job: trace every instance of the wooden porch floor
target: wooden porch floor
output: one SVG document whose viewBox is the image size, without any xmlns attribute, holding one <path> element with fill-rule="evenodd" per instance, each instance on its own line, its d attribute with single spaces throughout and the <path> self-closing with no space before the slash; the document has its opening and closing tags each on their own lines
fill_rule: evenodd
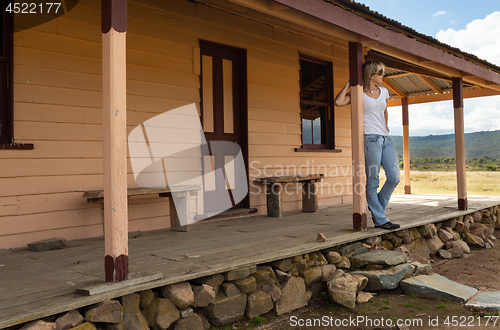
<svg viewBox="0 0 500 330">
<path fill-rule="evenodd" d="M 286 214 L 281 218 L 271 218 L 260 216 L 196 223 L 189 232 L 173 232 L 166 230 L 143 233 L 138 237 L 129 239 L 130 274 L 133 278 L 148 274 L 162 273 L 164 278 L 136 285 L 127 285 L 127 281 L 119 283 L 113 291 L 90 296 L 82 296 L 75 293 L 77 288 L 104 283 L 104 238 L 87 239 L 69 242 L 66 249 L 42 252 L 0 250 L 0 329 L 9 326 L 74 309 L 112 298 L 147 289 L 252 265 L 258 264 L 319 250 L 345 243 L 379 235 L 388 231 L 374 228 L 369 216 L 367 231 L 352 231 L 352 203 L 323 209 L 315 213 L 294 212 Z M 500 196 L 483 196 L 469 197 L 469 211 L 458 211 L 456 196 L 432 195 L 394 195 L 390 203 L 387 212 L 388 217 L 403 228 L 410 228 L 471 213 L 476 210 L 500 204 Z M 319 231 L 328 239 L 323 244 L 315 241 Z"/>
</svg>

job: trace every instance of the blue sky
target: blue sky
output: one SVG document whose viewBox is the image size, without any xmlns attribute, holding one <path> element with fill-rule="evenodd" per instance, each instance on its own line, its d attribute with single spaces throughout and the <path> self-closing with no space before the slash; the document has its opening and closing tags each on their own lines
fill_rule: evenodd
<svg viewBox="0 0 500 330">
<path fill-rule="evenodd" d="M 417 1 L 399 0 L 356 0 L 387 17 L 393 19 L 419 32 L 427 35 L 500 66 L 500 0 L 472 1 L 452 0 L 423 0 Z M 415 105 L 410 105 L 410 136 L 416 136 L 447 134 L 453 133 L 453 106 L 451 101 Z M 466 133 L 500 129 L 500 96 L 464 100 L 465 129 Z M 401 116 L 401 107 L 391 107 L 389 111 L 389 124 L 392 135 L 402 135 Z"/>
</svg>

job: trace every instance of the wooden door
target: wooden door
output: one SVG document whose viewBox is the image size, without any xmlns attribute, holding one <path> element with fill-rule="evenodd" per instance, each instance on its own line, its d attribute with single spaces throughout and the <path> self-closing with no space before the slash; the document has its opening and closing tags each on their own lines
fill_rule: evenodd
<svg viewBox="0 0 500 330">
<path fill-rule="evenodd" d="M 247 141 L 248 137 L 246 62 L 246 54 L 245 50 L 208 42 L 200 41 L 201 59 L 201 120 L 207 144 L 204 148 L 202 160 L 204 179 L 204 204 L 205 212 L 214 212 L 234 207 L 249 207 L 248 188 L 248 162 Z M 243 161 L 243 165 L 235 161 L 237 158 Z M 243 197 L 241 191 L 245 191 Z"/>
</svg>

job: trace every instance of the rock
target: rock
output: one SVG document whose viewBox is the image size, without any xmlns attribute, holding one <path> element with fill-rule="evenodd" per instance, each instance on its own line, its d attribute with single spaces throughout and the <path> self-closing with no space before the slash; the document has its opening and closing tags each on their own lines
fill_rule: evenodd
<svg viewBox="0 0 500 330">
<path fill-rule="evenodd" d="M 401 280 L 406 276 L 414 271 L 413 267 L 406 263 L 404 264 L 400 264 L 391 268 L 387 269 L 379 270 L 361 270 L 355 271 L 351 273 L 352 275 L 357 274 L 362 275 L 368 278 L 368 283 L 365 289 L 369 291 L 390 290 L 396 288 Z"/>
<path fill-rule="evenodd" d="M 417 230 L 421 236 L 422 237 L 429 235 L 429 231 L 431 224 L 425 224 L 427 225 L 423 225 L 415 228 L 417 229 Z"/>
<path fill-rule="evenodd" d="M 217 295 L 214 302 L 203 308 L 204 312 L 209 318 L 211 323 L 217 326 L 228 324 L 237 321 L 244 317 L 247 302 L 247 298 L 246 294 L 242 293 L 231 297 L 227 297 L 221 294 Z"/>
<path fill-rule="evenodd" d="M 63 238 L 49 238 L 51 239 L 42 240 L 31 243 L 28 244 L 28 246 L 29 250 L 37 252 L 46 251 L 65 248 L 67 245 L 67 241 Z"/>
<path fill-rule="evenodd" d="M 458 240 L 454 241 L 450 241 L 446 243 L 446 249 L 452 249 L 456 247 L 459 247 L 461 250 L 463 255 L 464 254 L 469 254 L 470 252 L 470 248 L 467 244 L 467 243 L 462 240 Z"/>
<path fill-rule="evenodd" d="M 431 264 L 430 260 L 428 258 L 420 256 L 420 255 L 410 253 L 408 257 L 408 262 L 418 262 L 424 264 Z"/>
<path fill-rule="evenodd" d="M 110 327 L 109 325 L 105 328 L 108 330 L 149 330 L 149 327 L 147 321 L 142 313 L 135 313 L 133 314 L 124 314 L 122 322 L 118 324 L 112 324 Z"/>
<path fill-rule="evenodd" d="M 202 320 L 199 315 L 193 313 L 193 314 L 186 318 L 183 318 L 179 320 L 176 324 L 174 328 L 174 330 L 204 330 L 204 328 Z"/>
<path fill-rule="evenodd" d="M 454 240 L 454 238 L 452 234 L 446 230 L 445 230 L 441 228 L 441 229 L 438 230 L 438 235 L 442 242 L 445 243 L 449 241 Z"/>
<path fill-rule="evenodd" d="M 430 250 L 428 244 L 427 246 L 427 241 L 425 238 L 421 238 L 414 241 L 409 244 L 405 244 L 400 247 L 405 247 L 410 253 L 411 254 L 418 255 L 424 258 L 428 259 L 430 255 Z"/>
<path fill-rule="evenodd" d="M 271 266 L 263 265 L 258 265 L 257 268 L 257 270 L 265 270 L 269 271 L 270 275 L 270 277 L 274 282 L 275 284 L 279 284 L 280 281 L 278 280 L 276 275 L 275 272 Z"/>
<path fill-rule="evenodd" d="M 320 266 L 328 264 L 328 262 L 325 256 L 319 251 L 317 251 L 317 252 L 309 254 L 309 257 L 310 261 L 318 261 Z"/>
<path fill-rule="evenodd" d="M 409 230 L 407 229 L 401 229 L 403 230 L 399 230 L 393 233 L 395 234 L 395 235 L 401 238 L 405 237 L 406 236 L 410 235 Z"/>
<path fill-rule="evenodd" d="M 326 282 L 327 282 L 330 276 L 335 272 L 336 268 L 336 266 L 331 264 L 327 264 L 329 265 L 325 265 L 321 266 L 321 270 L 322 276 L 321 281 Z"/>
<path fill-rule="evenodd" d="M 390 241 L 386 240 L 382 240 L 380 244 L 380 247 L 386 250 L 393 250 L 394 248 L 393 244 Z"/>
<path fill-rule="evenodd" d="M 436 234 L 437 232 L 441 227 L 442 226 L 441 222 L 436 222 L 438 223 L 434 223 L 434 225 L 436 229 Z"/>
<path fill-rule="evenodd" d="M 306 293 L 306 289 L 305 282 L 302 278 L 295 277 L 291 277 L 282 285 L 282 292 L 281 297 L 275 304 L 275 311 L 277 315 L 281 315 L 292 311 L 299 308 L 306 306 L 308 303 L 308 297 Z"/>
<path fill-rule="evenodd" d="M 342 256 L 344 256 L 353 251 L 361 247 L 361 242 L 356 242 L 350 244 L 341 246 L 337 248 L 338 253 Z"/>
<path fill-rule="evenodd" d="M 337 252 L 331 251 L 327 253 L 326 252 L 326 257 L 327 261 L 331 264 L 336 264 L 341 261 L 341 257 L 339 253 Z"/>
<path fill-rule="evenodd" d="M 269 294 L 273 301 L 274 302 L 278 301 L 280 298 L 282 293 L 281 289 L 278 285 L 274 284 L 267 284 L 262 287 L 262 291 L 263 291 Z"/>
<path fill-rule="evenodd" d="M 239 290 L 243 293 L 249 293 L 254 292 L 257 288 L 256 281 L 254 277 L 250 276 L 246 277 L 247 278 L 237 280 L 233 282 Z"/>
<path fill-rule="evenodd" d="M 163 297 L 167 298 L 176 305 L 176 307 L 181 309 L 189 306 L 193 304 L 194 298 L 194 293 L 191 286 L 188 282 L 181 282 L 179 283 L 172 284 L 161 288 L 161 293 Z"/>
<path fill-rule="evenodd" d="M 394 252 L 398 252 L 403 253 L 407 255 L 409 255 L 410 252 L 409 251 L 405 246 L 400 246 L 395 249 L 394 248 Z"/>
<path fill-rule="evenodd" d="M 447 219 L 449 220 L 442 221 L 442 227 L 448 227 L 452 229 L 455 228 L 457 222 L 457 218 L 453 218 L 451 219 Z"/>
<path fill-rule="evenodd" d="M 352 274 L 352 275 L 358 282 L 357 292 L 360 292 L 367 286 L 368 282 L 368 278 L 362 275 L 356 274 Z"/>
<path fill-rule="evenodd" d="M 373 236 L 375 237 L 371 237 L 363 241 L 366 244 L 372 247 L 379 244 L 381 241 L 381 240 L 380 236 Z"/>
<path fill-rule="evenodd" d="M 85 322 L 73 328 L 70 329 L 72 330 L 97 330 L 96 326 L 93 323 L 89 322 Z M 27 329 L 23 329 L 24 327 L 20 330 L 25 330 Z"/>
<path fill-rule="evenodd" d="M 275 273 L 277 278 L 279 282 L 280 283 L 281 283 L 287 280 L 291 275 L 287 273 L 283 272 L 279 270 L 275 270 Z"/>
<path fill-rule="evenodd" d="M 322 271 L 321 267 L 317 267 L 309 268 L 302 272 L 300 272 L 301 277 L 304 278 L 305 283 L 307 287 L 322 280 Z"/>
<path fill-rule="evenodd" d="M 438 252 L 438 253 L 440 257 L 440 258 L 445 259 L 451 259 L 453 258 L 451 253 L 447 250 L 440 249 Z"/>
<path fill-rule="evenodd" d="M 205 284 L 198 286 L 192 286 L 192 290 L 194 295 L 192 306 L 195 307 L 204 307 L 213 302 L 216 296 L 215 291 L 213 287 Z M 239 290 L 231 282 L 227 284 L 231 286 L 239 293 Z M 222 286 L 224 292 L 224 282 Z"/>
<path fill-rule="evenodd" d="M 376 251 L 371 251 L 351 258 L 351 265 L 356 268 L 364 267 L 369 264 L 376 264 L 384 266 L 391 266 L 403 263 L 407 261 L 407 255 L 401 252 L 393 251 L 378 250 Z"/>
<path fill-rule="evenodd" d="M 37 320 L 26 324 L 19 330 L 55 330 L 56 328 L 56 323 L 52 322 L 46 322 L 41 320 Z"/>
<path fill-rule="evenodd" d="M 343 256 L 342 256 L 340 261 L 334 265 L 338 268 L 349 269 L 350 269 L 351 265 L 350 261 L 347 257 Z"/>
<path fill-rule="evenodd" d="M 359 292 L 357 295 L 357 297 L 356 302 L 359 304 L 363 303 L 367 303 L 369 301 L 373 298 L 373 294 L 372 294 L 368 292 Z"/>
<path fill-rule="evenodd" d="M 292 262 L 290 259 L 283 259 L 273 262 L 271 262 L 270 265 L 272 268 L 277 269 L 281 271 L 286 272 L 290 271 L 293 267 Z"/>
<path fill-rule="evenodd" d="M 440 249 L 444 246 L 444 244 L 442 240 L 437 236 L 435 236 L 429 239 L 426 239 L 426 242 L 429 249 L 431 255 L 435 254 Z"/>
<path fill-rule="evenodd" d="M 478 311 L 497 313 L 500 311 L 500 291 L 492 291 L 488 292 L 480 292 L 474 297 L 469 300 L 465 305 L 465 306 Z"/>
<path fill-rule="evenodd" d="M 474 222 L 480 222 L 482 218 L 482 215 L 480 211 L 477 211 L 473 213 L 472 216 Z"/>
<path fill-rule="evenodd" d="M 486 238 L 486 234 L 485 229 L 477 224 L 474 224 L 474 226 L 471 226 L 470 229 L 470 234 L 471 234 L 478 237 L 483 240 L 487 239 Z"/>
<path fill-rule="evenodd" d="M 265 270 L 257 270 L 256 272 L 251 275 L 252 276 L 255 278 L 257 288 L 261 288 L 263 286 L 268 283 L 268 282 L 271 278 L 271 274 L 269 271 Z"/>
<path fill-rule="evenodd" d="M 412 238 L 412 241 L 419 239 L 422 237 L 419 232 L 416 228 L 412 228 L 410 229 L 409 230 L 410 234 Z"/>
<path fill-rule="evenodd" d="M 351 309 L 355 308 L 357 288 L 358 286 L 358 280 L 354 277 L 346 273 L 339 269 L 337 269 L 335 273 L 331 276 L 327 283 L 329 296 L 333 302 L 337 303 L 343 306 Z"/>
<path fill-rule="evenodd" d="M 381 265 L 371 264 L 372 265 L 368 265 L 364 268 L 367 270 L 379 270 L 384 268 L 385 267 Z"/>
<path fill-rule="evenodd" d="M 216 287 L 220 285 L 221 285 L 224 280 L 224 276 L 221 274 L 215 274 L 210 276 L 199 278 L 193 279 L 192 282 L 199 285 L 204 284 L 209 285 L 215 288 Z"/>
<path fill-rule="evenodd" d="M 191 307 L 186 307 L 188 308 L 180 309 L 179 308 L 180 317 L 182 318 L 186 318 L 192 315 L 194 311 L 193 310 Z"/>
<path fill-rule="evenodd" d="M 121 300 L 123 308 L 123 314 L 133 314 L 140 313 L 140 295 L 138 294 L 128 294 L 130 295 L 123 296 L 122 295 Z"/>
<path fill-rule="evenodd" d="M 406 294 L 413 294 L 419 297 L 436 299 L 449 300 L 464 302 L 468 300 L 478 292 L 477 289 L 454 282 L 438 274 L 433 274 L 431 275 L 422 275 L 401 281 L 400 286 Z"/>
<path fill-rule="evenodd" d="M 144 290 L 146 291 L 142 291 L 139 293 L 140 297 L 140 307 L 144 309 L 148 307 L 151 302 L 154 298 L 154 294 L 152 290 Z"/>
<path fill-rule="evenodd" d="M 108 299 L 99 304 L 95 307 L 89 310 L 85 314 L 85 321 L 90 322 L 117 323 L 121 323 L 123 316 L 123 309 L 121 304 L 117 301 Z"/>
<path fill-rule="evenodd" d="M 228 282 L 223 282 L 220 288 L 222 292 L 228 297 L 231 297 L 240 294 L 241 292 L 236 286 L 234 283 Z M 203 307 L 205 306 L 201 306 L 199 307 Z M 215 300 L 215 295 L 214 298 Z"/>
<path fill-rule="evenodd" d="M 464 218 L 463 223 L 464 221 L 464 224 L 468 223 L 469 225 L 474 222 L 474 218 L 470 215 L 465 215 Z"/>
<path fill-rule="evenodd" d="M 382 237 L 385 241 L 386 240 L 390 241 L 394 248 L 402 244 L 402 238 L 399 237 L 393 233 L 389 233 L 382 235 Z"/>
<path fill-rule="evenodd" d="M 457 221 L 455 227 L 453 229 L 457 231 L 462 231 L 464 227 L 464 223 L 460 221 Z"/>
<path fill-rule="evenodd" d="M 234 270 L 224 273 L 224 280 L 227 281 L 233 281 L 243 279 L 256 272 L 258 267 L 254 266 L 250 266 L 242 269 Z"/>
<path fill-rule="evenodd" d="M 299 272 L 300 273 L 304 271 L 308 268 L 308 261 L 306 259 L 302 259 L 293 263 L 295 269 L 296 268 Z"/>
<path fill-rule="evenodd" d="M 56 324 L 55 330 L 66 330 L 75 327 L 80 324 L 83 323 L 84 319 L 82 315 L 80 314 L 78 310 L 72 310 L 57 318 L 55 322 Z"/>
<path fill-rule="evenodd" d="M 414 261 L 410 262 L 410 264 L 414 269 L 413 274 L 411 275 L 416 276 L 423 275 L 427 275 L 432 273 L 432 266 L 430 263 L 426 264 Z"/>
<path fill-rule="evenodd" d="M 480 238 L 470 233 L 465 233 L 465 242 L 470 245 L 481 247 L 484 247 L 484 241 Z"/>
<path fill-rule="evenodd" d="M 420 235 L 427 239 L 430 239 L 436 236 L 437 234 L 437 229 L 435 225 L 436 224 L 430 224 L 429 223 L 427 232 L 423 235 L 422 234 Z M 427 226 L 426 224 L 425 226 Z"/>
<path fill-rule="evenodd" d="M 462 258 L 463 256 L 462 247 L 458 246 L 452 248 L 447 250 L 450 254 L 451 254 L 452 258 Z"/>
<path fill-rule="evenodd" d="M 211 326 L 209 321 L 207 317 L 202 313 L 197 314 L 200 318 L 202 320 L 203 328 L 205 330 L 209 330 Z"/>
<path fill-rule="evenodd" d="M 180 318 L 180 313 L 178 309 L 174 304 L 174 303 L 167 298 L 154 298 L 150 304 L 147 308 L 143 310 L 143 314 L 146 319 L 149 326 L 150 327 L 155 330 L 166 330 L 169 326 Z"/>
<path fill-rule="evenodd" d="M 317 236 L 316 241 L 321 242 L 326 242 L 326 238 L 324 234 L 320 233 L 318 233 Z"/>
<path fill-rule="evenodd" d="M 274 306 L 273 300 L 269 294 L 261 290 L 254 291 L 256 292 L 250 293 L 247 297 L 247 304 L 245 314 L 247 318 L 252 319 L 257 316 L 264 314 L 272 310 Z"/>
</svg>

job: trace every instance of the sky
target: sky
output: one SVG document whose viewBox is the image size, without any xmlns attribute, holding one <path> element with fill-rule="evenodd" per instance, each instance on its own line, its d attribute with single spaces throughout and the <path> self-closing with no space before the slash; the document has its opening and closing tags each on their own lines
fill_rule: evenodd
<svg viewBox="0 0 500 330">
<path fill-rule="evenodd" d="M 458 48 L 465 52 L 473 54 L 496 65 L 500 66 L 500 0 L 465 1 L 461 0 L 421 0 L 417 1 L 401 0 L 355 0 L 367 6 L 372 10 L 397 21 L 423 34 L 433 37 L 442 42 Z M 445 101 L 423 104 L 409 105 L 409 126 L 410 136 L 421 136 L 447 134 L 454 134 L 453 106 L 452 101 Z M 480 131 L 500 130 L 500 95 L 480 98 L 464 99 L 464 110 L 465 132 L 470 133 Z M 390 107 L 389 112 L 389 126 L 391 130 L 391 135 L 402 135 L 401 107 Z"/>
</svg>

